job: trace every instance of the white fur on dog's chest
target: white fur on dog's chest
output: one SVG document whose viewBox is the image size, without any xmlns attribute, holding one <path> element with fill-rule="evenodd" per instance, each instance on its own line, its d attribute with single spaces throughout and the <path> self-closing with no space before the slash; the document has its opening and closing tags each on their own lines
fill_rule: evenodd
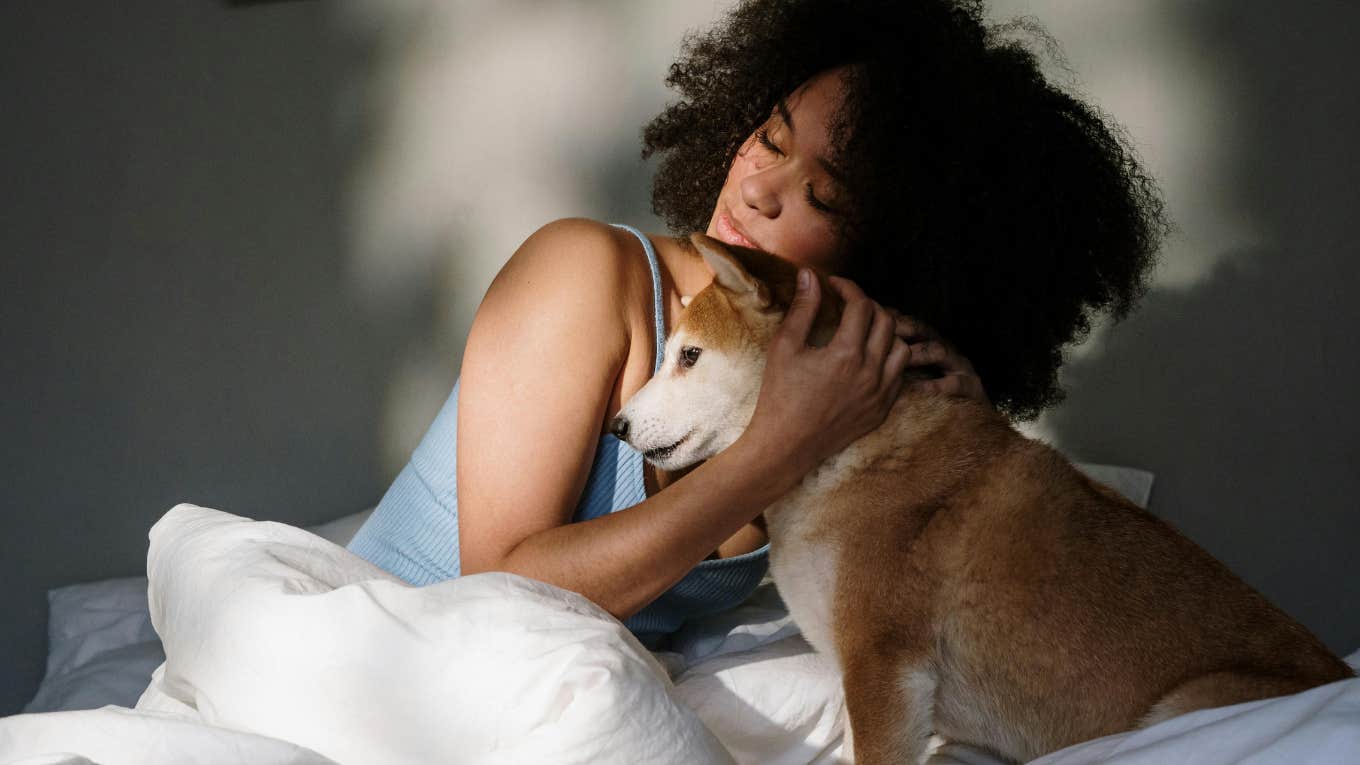
<svg viewBox="0 0 1360 765">
<path fill-rule="evenodd" d="M 825 498 L 850 476 L 858 460 L 852 447 L 826 463 L 807 477 L 801 485 L 765 511 L 770 544 L 771 573 L 782 598 L 806 639 L 817 650 L 839 665 L 833 630 L 834 603 L 840 556 L 845 552 L 823 534 L 829 522 L 825 515 L 829 506 Z"/>
<path fill-rule="evenodd" d="M 824 543 L 818 544 L 812 537 L 810 519 L 799 502 L 779 502 L 783 523 L 766 518 L 771 547 L 771 573 L 781 596 L 806 639 L 818 651 L 832 658 L 837 658 L 831 626 L 838 554 Z"/>
</svg>

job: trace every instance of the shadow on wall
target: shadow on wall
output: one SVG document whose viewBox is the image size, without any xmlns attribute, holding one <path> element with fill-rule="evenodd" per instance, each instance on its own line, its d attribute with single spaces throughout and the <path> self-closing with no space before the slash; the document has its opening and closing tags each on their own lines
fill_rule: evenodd
<svg viewBox="0 0 1360 765">
<path fill-rule="evenodd" d="M 640 160 L 640 128 L 669 98 L 664 76 L 686 30 L 706 26 L 729 4 L 668 0 L 640 4 L 619 0 L 545 5 L 449 3 L 425 0 L 396 4 L 346 4 L 338 17 L 354 44 L 371 51 L 372 64 L 362 77 L 359 115 L 368 121 L 348 183 L 349 259 L 346 271 L 351 288 L 377 316 L 404 310 L 414 296 L 435 296 L 428 324 L 408 324 L 409 337 L 395 345 L 397 360 L 385 378 L 381 451 L 385 470 L 395 475 L 452 389 L 470 323 L 488 284 L 517 247 L 537 228 L 556 218 L 580 216 L 631 223 L 651 232 L 663 230 L 649 211 L 650 166 Z"/>
<path fill-rule="evenodd" d="M 346 157 L 336 144 L 335 109 L 349 57 L 334 44 L 323 4 L 283 3 L 234 8 L 216 2 L 102 4 L 0 3 L 0 103 L 14 106 L 0 122 L 0 196 L 4 291 L 0 304 L 0 426 L 9 447 L 0 476 L 0 578 L 6 585 L 0 600 L 0 715 L 17 711 L 32 695 L 44 670 L 47 589 L 145 571 L 148 528 L 173 504 L 187 500 L 254 517 L 306 526 L 374 503 L 385 485 L 376 461 L 380 382 L 391 364 L 386 342 L 404 328 L 375 326 L 346 286 L 340 193 Z"/>
<path fill-rule="evenodd" d="M 1263 235 L 1254 246 L 1224 251 L 1210 241 L 1217 265 L 1189 289 L 1155 288 L 1135 315 L 1107 335 L 1101 352 L 1074 358 L 1063 373 L 1070 398 L 1042 421 L 1057 443 L 1084 459 L 1138 464 L 1158 474 L 1153 507 L 1343 654 L 1360 645 L 1360 581 L 1352 563 L 1360 533 L 1360 408 L 1360 365 L 1353 329 L 1360 321 L 1360 244 L 1360 187 L 1352 145 L 1360 130 L 1360 104 L 1351 81 L 1360 64 L 1352 43 L 1360 8 L 1338 4 L 1217 3 L 1176 6 L 1185 30 L 1218 62 L 1229 108 L 1215 115 L 1236 139 L 1219 178 L 1203 178 L 1200 194 L 1227 195 Z"/>
</svg>

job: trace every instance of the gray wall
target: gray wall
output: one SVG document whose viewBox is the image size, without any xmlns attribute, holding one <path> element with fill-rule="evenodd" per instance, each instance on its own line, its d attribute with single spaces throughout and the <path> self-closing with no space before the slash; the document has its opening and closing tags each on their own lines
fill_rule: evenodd
<svg viewBox="0 0 1360 765">
<path fill-rule="evenodd" d="M 659 82 L 684 28 L 708 21 L 724 4 L 611 0 L 584 4 L 301 2 L 229 10 L 214 0 L 55 3 L 21 0 L 0 8 L 0 429 L 7 445 L 0 475 L 0 714 L 15 711 L 33 694 L 45 654 L 45 590 L 62 584 L 142 572 L 147 527 L 174 502 L 188 500 L 256 517 L 308 524 L 372 503 L 451 385 L 470 314 L 496 267 L 532 226 L 559 215 L 588 215 L 656 227 L 645 214 L 646 172 L 636 161 L 636 128 L 667 97 Z M 1341 651 L 1360 647 L 1359 578 L 1351 561 L 1360 530 L 1356 342 L 1358 170 L 1351 145 L 1360 128 L 1352 31 L 1360 27 L 1360 10 L 1342 3 L 996 0 L 999 16 L 1031 11 L 1055 33 L 1086 93 L 1125 123 L 1164 186 L 1181 234 L 1169 244 L 1157 285 L 1139 314 L 1073 353 L 1065 378 L 1072 395 L 1034 428 L 1077 457 L 1155 470 L 1153 506 Z"/>
<path fill-rule="evenodd" d="M 1039 427 L 1066 451 L 1087 460 L 1137 465 L 1157 473 L 1151 506 L 1343 654 L 1360 647 L 1360 570 L 1355 563 L 1360 524 L 1360 348 L 1354 336 L 1360 317 L 1360 167 L 1354 148 L 1359 131 L 1360 5 L 1327 2 L 1094 3 L 1085 6 L 1051 0 L 1005 1 L 1050 22 L 1081 76 L 1122 55 L 1117 68 L 1091 82 L 1088 92 L 1127 122 L 1157 174 L 1167 179 L 1170 212 L 1182 229 L 1168 244 L 1162 279 L 1136 314 L 1073 359 L 1064 371 L 1070 399 L 1044 416 Z M 1175 114 L 1139 113 L 1137 104 L 1157 103 L 1157 89 L 1175 87 L 1193 79 L 1197 89 L 1181 111 L 1200 112 L 1202 124 L 1184 125 Z M 1154 55 L 1127 47 L 1149 31 L 1125 17 L 1134 7 L 1147 11 L 1159 28 L 1158 49 L 1176 62 L 1159 70 Z M 1192 129 L 1200 134 L 1195 152 L 1169 150 Z M 1108 25 L 1090 8 L 1118 4 Z"/>
<path fill-rule="evenodd" d="M 84 2 L 19 1 L 0 5 L 0 318 L 0 424 L 5 454 L 0 476 L 0 714 L 15 712 L 35 691 L 46 655 L 46 590 L 61 584 L 144 572 L 147 529 L 174 502 L 190 501 L 259 517 L 307 523 L 361 508 L 383 490 L 376 455 L 378 373 L 387 355 L 376 324 L 365 320 L 343 285 L 340 213 L 345 141 L 334 120 L 344 52 L 330 41 L 322 2 L 231 10 L 211 0 Z"/>
</svg>

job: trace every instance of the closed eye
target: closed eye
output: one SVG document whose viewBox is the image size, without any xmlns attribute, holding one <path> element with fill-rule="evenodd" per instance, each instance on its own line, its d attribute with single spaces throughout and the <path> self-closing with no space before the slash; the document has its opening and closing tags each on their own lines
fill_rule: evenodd
<svg viewBox="0 0 1360 765">
<path fill-rule="evenodd" d="M 808 183 L 805 188 L 804 199 L 813 209 L 825 214 L 835 214 L 837 210 L 816 196 L 812 184 Z M 773 154 L 779 157 L 785 156 L 785 152 L 778 147 L 769 136 L 769 129 L 763 126 L 756 131 L 756 137 L 759 144 Z"/>
<path fill-rule="evenodd" d="M 779 156 L 783 156 L 784 152 L 770 139 L 768 129 L 763 126 L 756 131 L 757 141 L 766 149 Z"/>
<path fill-rule="evenodd" d="M 808 183 L 805 189 L 805 200 L 815 209 L 824 213 L 832 213 L 836 212 L 834 208 L 819 199 L 815 193 L 812 184 Z"/>
</svg>

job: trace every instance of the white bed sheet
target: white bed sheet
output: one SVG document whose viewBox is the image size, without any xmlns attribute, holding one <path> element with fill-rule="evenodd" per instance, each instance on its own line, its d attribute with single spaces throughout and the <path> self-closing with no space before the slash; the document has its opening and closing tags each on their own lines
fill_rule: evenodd
<svg viewBox="0 0 1360 765">
<path fill-rule="evenodd" d="M 0 762 L 250 762 L 254 763 L 479 762 L 835 763 L 845 714 L 838 678 L 802 640 L 772 586 L 766 584 L 740 608 L 688 626 L 674 638 L 675 653 L 652 656 L 615 620 L 580 596 L 512 575 L 485 575 L 427 588 L 409 588 L 332 543 L 298 529 L 180 505 L 155 526 L 149 563 L 153 614 L 170 654 L 136 711 L 111 706 L 94 711 L 30 714 L 0 719 Z M 1360 748 L 1360 681 L 1352 680 L 1289 697 L 1188 715 L 1142 731 L 1088 742 L 1041 759 L 1042 765 L 1138 765 L 1155 762 L 1352 762 Z M 966 747 L 945 744 L 931 759 L 932 765 L 994 765 L 998 760 Z"/>
<path fill-rule="evenodd" d="M 24 712 L 43 712 L 98 708 L 105 705 L 133 706 L 147 686 L 153 670 L 165 659 L 147 607 L 147 578 L 129 577 L 64 586 L 49 592 L 49 655 L 44 681 Z M 682 656 L 660 655 L 671 669 L 696 661 L 723 640 L 727 651 L 749 648 L 797 633 L 773 589 L 766 587 L 743 608 L 701 619 L 687 628 L 676 649 Z M 1124 466 L 1077 463 L 1082 470 L 1146 508 L 1155 476 L 1147 471 Z M 306 530 L 343 547 L 374 510 L 370 509 L 342 516 Z"/>
<path fill-rule="evenodd" d="M 0 719 L 0 762 L 4 765 L 184 765 L 338 765 L 334 761 L 302 747 L 278 739 L 210 725 L 177 716 L 110 706 L 96 709 L 20 715 Z"/>
<path fill-rule="evenodd" d="M 1280 765 L 1331 764 L 1341 765 L 1360 762 L 1360 679 L 1351 679 L 1316 688 L 1295 695 L 1194 712 L 1140 731 L 1106 737 L 1071 747 L 1036 760 L 1032 765 L 1168 765 L 1172 763 L 1194 763 L 1198 765 L 1228 765 L 1232 763 L 1276 763 Z M 1347 659 L 1352 667 L 1360 667 L 1360 650 Z"/>
</svg>

